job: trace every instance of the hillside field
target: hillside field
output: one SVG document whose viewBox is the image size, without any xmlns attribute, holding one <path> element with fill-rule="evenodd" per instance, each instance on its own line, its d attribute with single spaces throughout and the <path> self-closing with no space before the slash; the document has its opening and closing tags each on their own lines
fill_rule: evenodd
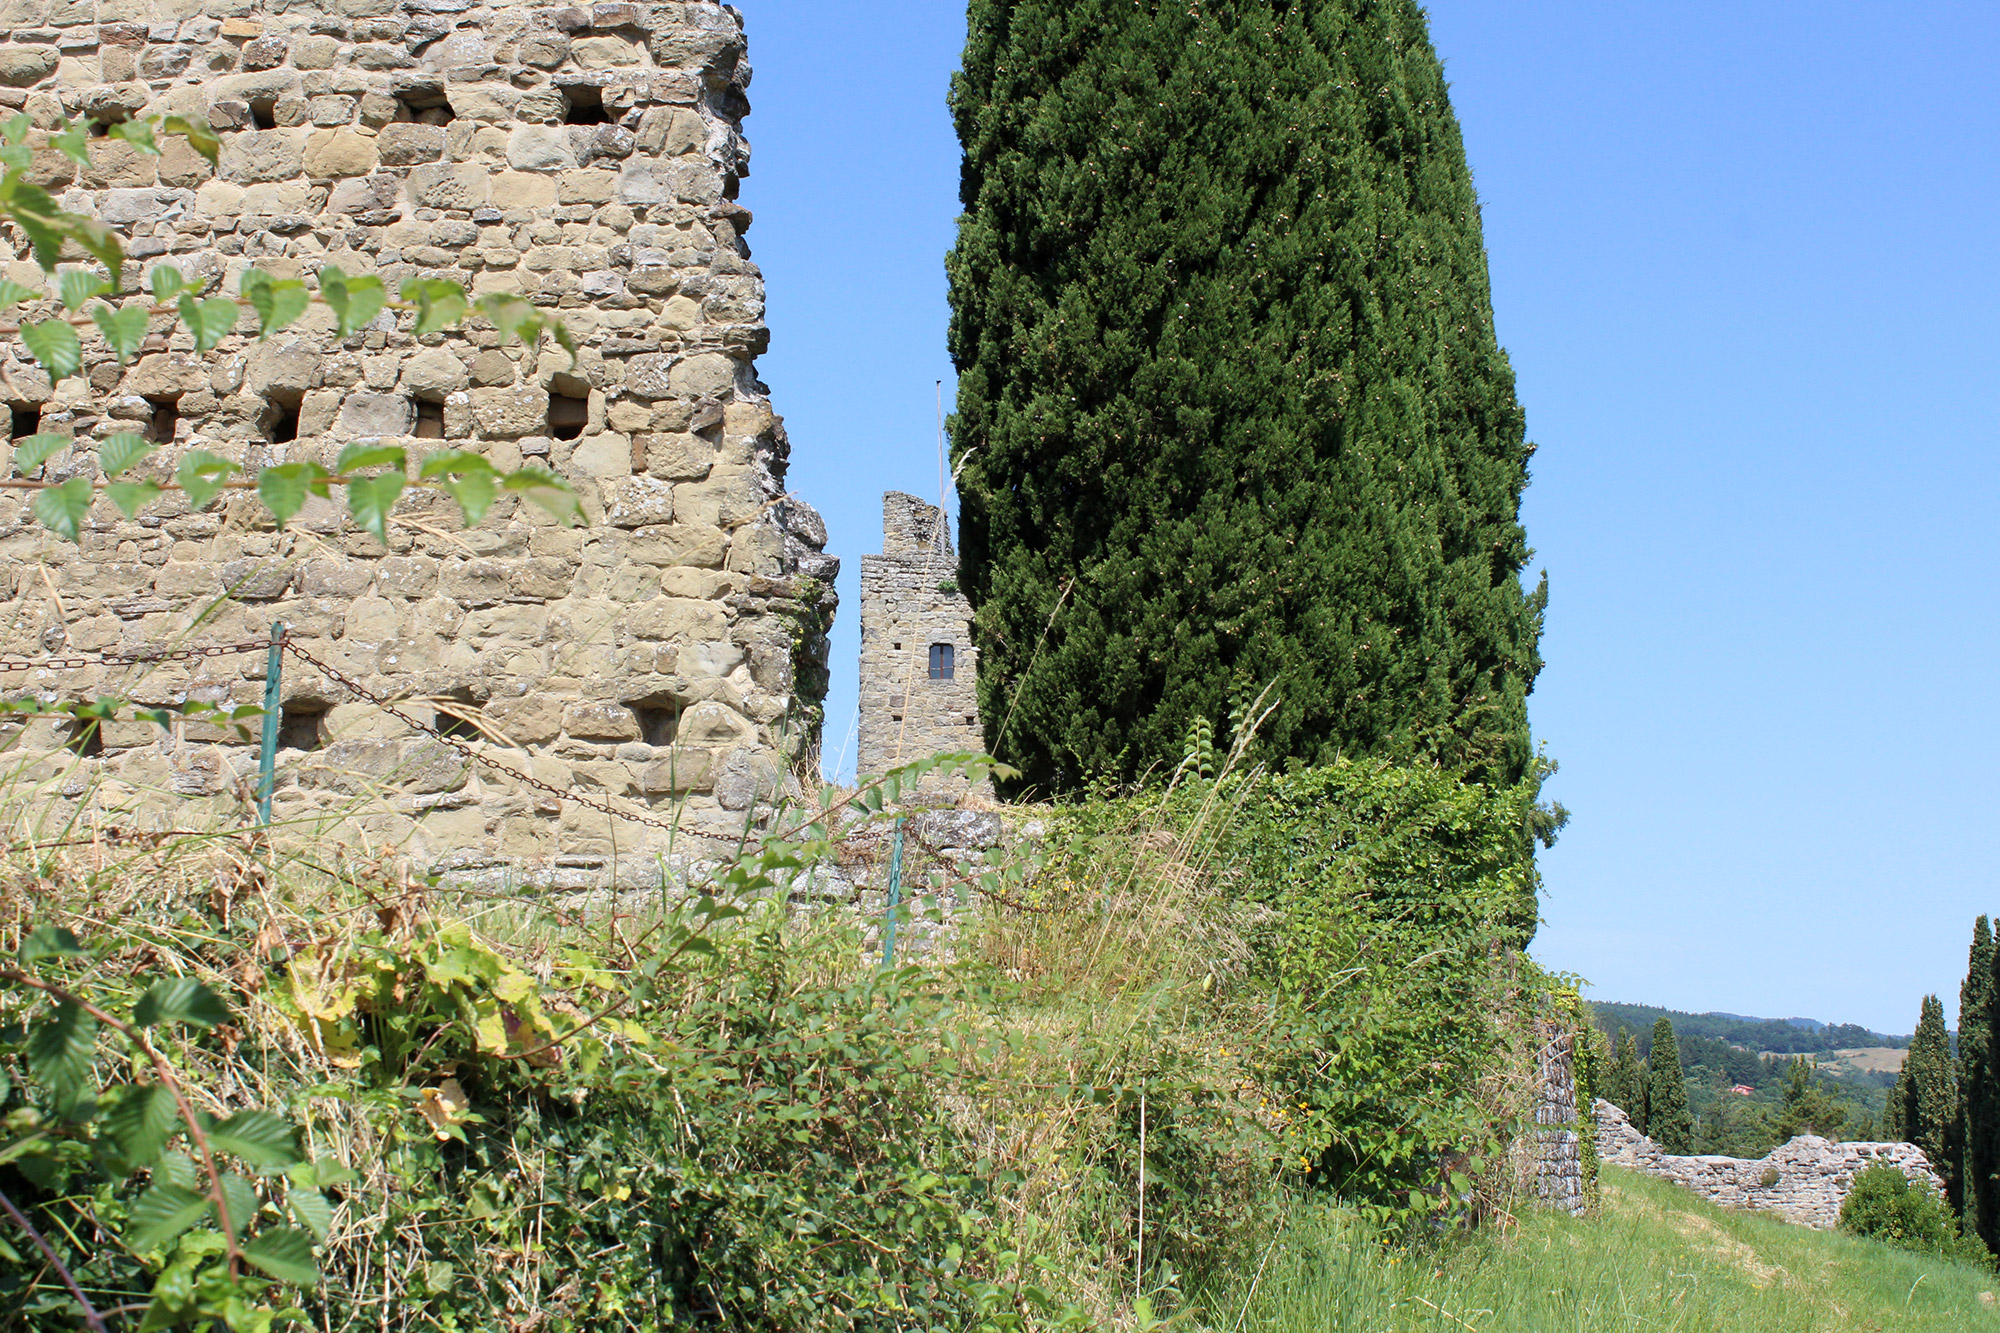
<svg viewBox="0 0 2000 1333">
<path fill-rule="evenodd" d="M 2000 1329 L 2000 1310 L 1989 1304 L 2000 1285 L 1992 1274 L 1897 1250 L 1876 1242 L 1790 1225 L 1768 1216 L 1724 1211 L 1671 1184 L 1607 1165 L 1601 1172 L 1601 1214 L 1583 1219 L 1527 1212 L 1438 1251 L 1385 1249 L 1328 1214 L 1297 1217 L 1273 1249 L 1247 1303 L 1243 1288 L 1211 1299 L 1211 1325 L 1272 1333 L 1551 1333 L 1555 1330 L 1662 1330 L 1674 1333 L 1951 1333 Z"/>
</svg>

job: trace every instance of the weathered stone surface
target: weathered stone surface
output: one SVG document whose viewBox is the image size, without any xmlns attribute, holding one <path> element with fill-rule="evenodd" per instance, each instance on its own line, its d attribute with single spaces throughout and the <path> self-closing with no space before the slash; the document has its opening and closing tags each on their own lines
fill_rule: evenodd
<svg viewBox="0 0 2000 1333">
<path fill-rule="evenodd" d="M 1722 1206 L 1773 1212 L 1792 1222 L 1820 1229 L 1833 1229 L 1856 1172 L 1878 1163 L 1893 1165 L 1911 1180 L 1943 1193 L 1943 1184 L 1921 1149 L 1906 1143 L 1858 1142 L 1837 1144 L 1815 1135 L 1797 1136 L 1756 1161 L 1720 1156 L 1684 1156 L 1665 1154 L 1654 1141 L 1638 1132 L 1621 1109 L 1599 1098 L 1594 1104 L 1598 1158 L 1670 1180 Z"/>
<path fill-rule="evenodd" d="M 956 587 L 957 567 L 947 519 L 937 507 L 905 493 L 885 494 L 883 554 L 862 556 L 861 696 L 857 759 L 861 774 L 880 774 L 904 762 L 941 753 L 984 751 L 975 695 L 976 653 L 970 635 L 971 607 Z M 823 528 L 817 514 L 801 506 L 784 511 L 789 530 L 802 545 Z"/>
<path fill-rule="evenodd" d="M 0 48 L 0 83 L 44 130 L 64 113 L 203 115 L 221 132 L 219 167 L 168 137 L 157 159 L 97 137 L 88 169 L 38 142 L 27 175 L 120 232 L 140 271 L 169 263 L 204 295 L 233 294 L 247 267 L 316 287 L 327 264 L 399 285 L 414 275 L 524 295 L 577 334 L 578 354 L 526 351 L 485 324 L 418 335 L 390 314 L 343 338 L 322 304 L 267 341 L 248 319 L 207 353 L 157 318 L 138 360 L 124 367 L 88 332 L 82 373 L 57 386 L 25 363 L 0 365 L 0 386 L 43 427 L 90 440 L 118 430 L 166 431 L 142 471 L 167 478 L 192 447 L 244 468 L 334 459 L 359 440 L 482 453 L 501 469 L 543 464 L 572 484 L 590 523 L 567 528 L 511 492 L 465 533 L 448 499 L 412 485 L 391 517 L 388 547 L 354 527 L 342 497 L 310 499 L 282 532 L 240 491 L 193 513 L 176 493 L 129 521 L 108 502 L 93 507 L 80 543 L 55 541 L 16 503 L 0 503 L 0 526 L 27 609 L 0 626 L 0 651 L 23 656 L 258 640 L 281 619 L 301 646 L 420 724 L 414 729 L 300 660 L 287 660 L 277 812 L 301 828 L 352 816 L 371 843 L 452 872 L 507 864 L 510 883 L 603 884 L 611 863 L 652 866 L 673 838 L 737 838 L 812 742 L 832 598 L 823 524 L 783 493 L 786 447 L 751 358 L 763 344 L 761 283 L 724 199 L 744 170 L 740 18 L 714 0 L 603 6 L 554 23 L 533 7 L 418 0 L 398 11 L 358 0 L 224 0 L 171 13 L 14 0 L 31 8 Z M 223 728 L 190 726 L 162 749 L 156 728 L 107 729 L 102 756 L 59 759 L 106 781 L 51 787 L 65 821 L 93 789 L 116 795 L 118 822 L 233 824 L 255 753 Z M 256 703 L 262 691 L 263 650 L 148 672 L 149 702 Z M 598 89 L 610 123 L 563 124 L 578 87 Z M 493 756 L 503 768 L 471 767 L 438 727 Z M 63 738 L 50 726 L 22 733 L 27 754 L 55 749 Z M 41 281 L 17 236 L 8 273 Z M 106 682 L 81 672 L 60 684 L 83 698 Z M 571 798 L 584 793 L 622 812 L 615 818 Z"/>
</svg>

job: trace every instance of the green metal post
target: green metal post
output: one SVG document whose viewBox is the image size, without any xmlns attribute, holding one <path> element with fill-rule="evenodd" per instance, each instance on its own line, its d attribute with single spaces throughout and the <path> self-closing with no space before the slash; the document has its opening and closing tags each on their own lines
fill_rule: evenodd
<svg viewBox="0 0 2000 1333">
<path fill-rule="evenodd" d="M 282 622 L 273 622 L 267 662 L 267 671 L 257 793 L 257 805 L 260 825 L 268 825 L 271 818 L 271 805 L 274 786 L 274 769 L 281 714 L 281 686 L 282 642 L 285 627 Z"/>
<path fill-rule="evenodd" d="M 901 817 L 893 822 L 893 839 L 887 909 L 885 918 L 883 968 L 892 967 L 894 963 L 897 917 L 900 899 L 904 842 Z"/>
</svg>

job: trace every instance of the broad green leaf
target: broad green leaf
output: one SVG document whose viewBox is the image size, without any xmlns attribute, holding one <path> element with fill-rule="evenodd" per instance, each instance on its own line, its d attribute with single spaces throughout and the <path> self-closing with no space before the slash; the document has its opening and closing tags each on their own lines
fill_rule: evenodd
<svg viewBox="0 0 2000 1333">
<path fill-rule="evenodd" d="M 202 508 L 221 491 L 228 476 L 240 470 L 236 464 L 203 450 L 190 450 L 183 458 L 176 474 L 176 481 L 188 496 L 190 505 L 197 509 Z"/>
<path fill-rule="evenodd" d="M 25 144 L 8 143 L 0 146 L 0 165 L 4 165 L 8 171 L 28 171 L 33 165 L 33 150 Z"/>
<path fill-rule="evenodd" d="M 387 471 L 374 476 L 354 479 L 347 484 L 349 507 L 357 523 L 380 542 L 387 544 L 387 519 L 405 485 L 405 479 L 401 471 Z"/>
<path fill-rule="evenodd" d="M 72 214 L 64 214 L 62 220 L 75 242 L 103 264 L 111 278 L 110 290 L 116 291 L 122 278 L 124 253 L 122 237 L 111 227 L 94 219 Z"/>
<path fill-rule="evenodd" d="M 156 445 L 137 434 L 126 432 L 106 437 L 99 446 L 99 462 L 103 473 L 107 478 L 116 477 L 143 460 L 155 451 Z"/>
<path fill-rule="evenodd" d="M 171 1151 L 164 1154 L 153 1170 L 153 1183 L 192 1189 L 200 1182 L 200 1174 L 191 1157 L 178 1151 Z"/>
<path fill-rule="evenodd" d="M 169 265 L 157 265 L 150 272 L 148 276 L 150 287 L 157 301 L 163 303 L 170 302 L 187 284 L 180 270 Z"/>
<path fill-rule="evenodd" d="M 82 269 L 68 269 L 59 274 L 58 287 L 59 297 L 64 307 L 73 311 L 79 308 L 87 300 L 110 290 L 110 284 L 101 276 L 91 271 Z"/>
<path fill-rule="evenodd" d="M 365 444 L 351 444 L 344 448 L 335 463 L 335 473 L 344 476 L 359 470 L 374 467 L 390 467 L 400 472 L 407 466 L 407 457 L 404 449 L 398 446 Z"/>
<path fill-rule="evenodd" d="M 311 1231 L 315 1238 L 324 1241 L 331 1227 L 333 1210 L 330 1202 L 320 1190 L 294 1184 L 288 1188 L 286 1202 L 294 1217 Z"/>
<path fill-rule="evenodd" d="M 131 1165 L 143 1167 L 154 1162 L 180 1123 L 178 1103 L 171 1089 L 162 1083 L 148 1086 L 130 1086 L 124 1090 L 125 1094 L 105 1115 L 105 1123 Z"/>
<path fill-rule="evenodd" d="M 106 486 L 105 493 L 127 518 L 133 518 L 149 503 L 163 493 L 162 487 L 152 482 L 141 481 L 137 482 L 112 482 Z"/>
<path fill-rule="evenodd" d="M 57 452 L 72 445 L 74 441 L 72 437 L 51 433 L 38 433 L 15 442 L 12 458 L 14 467 L 24 474 L 39 466 Z"/>
<path fill-rule="evenodd" d="M 60 122 L 59 132 L 51 136 L 50 143 L 80 165 L 87 168 L 91 165 L 88 152 L 86 122 L 65 119 Z"/>
<path fill-rule="evenodd" d="M 328 475 L 324 469 L 313 463 L 297 462 L 266 467 L 258 475 L 258 493 L 281 529 L 297 514 L 312 493 L 326 494 L 325 480 Z"/>
<path fill-rule="evenodd" d="M 23 324 L 20 331 L 21 340 L 33 356 L 49 373 L 52 379 L 61 379 L 76 372 L 81 365 L 81 344 L 76 330 L 63 318 L 51 318 L 43 321 Z"/>
<path fill-rule="evenodd" d="M 419 468 L 419 479 L 430 480 L 449 474 L 494 474 L 497 470 L 486 456 L 466 450 L 440 450 L 427 455 L 423 458 Z"/>
<path fill-rule="evenodd" d="M 88 957 L 89 951 L 69 928 L 42 926 L 34 929 L 23 939 L 17 955 L 22 966 L 28 967 L 46 957 Z"/>
<path fill-rule="evenodd" d="M 260 1201 L 252 1184 L 239 1173 L 226 1171 L 221 1174 L 222 1194 L 228 1206 L 230 1230 L 241 1238 L 259 1213 Z"/>
<path fill-rule="evenodd" d="M 31 243 L 36 263 L 46 273 L 53 274 L 60 258 L 65 238 L 65 231 L 51 219 L 17 207 L 7 214 L 27 235 Z"/>
<path fill-rule="evenodd" d="M 213 348 L 234 329 L 240 314 L 240 304 L 225 297 L 217 297 L 198 302 L 191 294 L 184 292 L 179 297 L 178 306 L 181 319 L 194 337 L 197 350 L 205 352 Z"/>
<path fill-rule="evenodd" d="M 294 1228 L 263 1230 L 242 1245 L 244 1257 L 261 1271 L 278 1281 L 305 1288 L 315 1288 L 320 1280 L 320 1273 L 313 1255 L 311 1234 Z"/>
<path fill-rule="evenodd" d="M 9 280 L 0 279 L 0 309 L 6 309 L 25 301 L 42 297 L 46 293 Z"/>
<path fill-rule="evenodd" d="M 141 304 L 121 309 L 114 309 L 101 301 L 90 312 L 107 344 L 112 348 L 119 364 L 126 364 L 139 349 L 146 335 L 150 312 Z"/>
<path fill-rule="evenodd" d="M 9 144 L 24 144 L 33 125 L 32 119 L 26 112 L 19 112 L 0 123 L 0 136 Z"/>
<path fill-rule="evenodd" d="M 349 277 L 337 267 L 329 265 L 320 270 L 321 292 L 328 306 L 336 315 L 339 335 L 346 336 L 363 328 L 378 315 L 386 303 L 387 292 L 380 278 L 372 275 Z"/>
<path fill-rule="evenodd" d="M 211 1127 L 207 1134 L 212 1148 L 234 1154 L 255 1167 L 282 1169 L 303 1160 L 304 1156 L 298 1148 L 296 1128 L 276 1114 L 262 1110 L 247 1110 Z"/>
<path fill-rule="evenodd" d="M 478 300 L 477 307 L 495 326 L 504 339 L 518 337 L 522 343 L 531 345 L 538 340 L 543 326 L 543 318 L 533 305 L 519 297 L 500 294 L 490 294 Z"/>
<path fill-rule="evenodd" d="M 472 473 L 445 481 L 444 488 L 460 508 L 465 526 L 476 526 L 490 509 L 498 492 L 497 478 L 492 473 Z"/>
<path fill-rule="evenodd" d="M 143 1028 L 163 1023 L 183 1023 L 210 1029 L 228 1023 L 232 1015 L 226 1005 L 209 987 L 191 977 L 170 977 L 155 981 L 134 1007 L 133 1021 Z"/>
<path fill-rule="evenodd" d="M 212 1206 L 210 1198 L 183 1184 L 160 1183 L 157 1179 L 155 1183 L 134 1201 L 124 1239 L 127 1246 L 136 1252 L 142 1253 L 164 1247 L 209 1213 Z"/>
<path fill-rule="evenodd" d="M 238 290 L 259 316 L 261 336 L 266 337 L 285 328 L 305 312 L 310 303 L 310 296 L 302 281 L 290 279 L 276 279 L 261 270 L 251 269 L 243 273 Z"/>
<path fill-rule="evenodd" d="M 171 135 L 177 134 L 183 136 L 192 148 L 200 154 L 213 166 L 218 163 L 220 142 L 219 138 L 206 122 L 200 118 L 170 115 L 163 120 L 162 132 Z"/>
<path fill-rule="evenodd" d="M 64 1000 L 30 1027 L 27 1045 L 29 1062 L 35 1076 L 52 1090 L 61 1093 L 80 1088 L 90 1073 L 98 1027 L 97 1021 L 81 1009 L 74 1001 Z"/>
<path fill-rule="evenodd" d="M 31 504 L 32 513 L 45 527 L 70 541 L 78 540 L 81 527 L 94 497 L 91 481 L 86 477 L 74 477 L 60 484 L 36 491 Z"/>
<path fill-rule="evenodd" d="M 554 474 L 536 466 L 520 469 L 501 478 L 501 486 L 508 491 L 518 493 L 564 523 L 583 518 L 580 504 L 567 484 Z"/>
<path fill-rule="evenodd" d="M 159 156 L 160 150 L 155 140 L 151 124 L 142 120 L 128 120 L 110 125 L 107 129 L 107 136 L 123 139 L 144 155 Z"/>
<path fill-rule="evenodd" d="M 447 280 L 411 278 L 401 287 L 401 299 L 418 307 L 418 316 L 414 332 L 420 335 L 452 326 L 463 318 L 468 307 L 468 297 L 463 287 Z"/>
<path fill-rule="evenodd" d="M 557 343 L 570 356 L 572 365 L 574 365 L 578 348 L 573 336 L 565 324 L 558 320 L 549 322 L 550 332 Z"/>
</svg>

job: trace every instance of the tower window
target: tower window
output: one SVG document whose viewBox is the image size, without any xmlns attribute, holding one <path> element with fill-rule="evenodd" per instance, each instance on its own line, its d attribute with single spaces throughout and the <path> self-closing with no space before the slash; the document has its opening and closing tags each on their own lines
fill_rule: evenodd
<svg viewBox="0 0 2000 1333">
<path fill-rule="evenodd" d="M 439 736 L 466 741 L 481 739 L 483 733 L 478 724 L 463 712 L 440 709 L 434 715 L 434 727 Z M 467 711 L 474 711 L 470 705 L 462 707 Z"/>
<path fill-rule="evenodd" d="M 558 393 L 552 393 L 549 399 L 548 414 L 549 433 L 552 438 L 562 440 L 576 439 L 582 434 L 589 417 L 588 399 L 572 397 Z"/>
<path fill-rule="evenodd" d="M 955 647 L 950 643 L 932 643 L 929 650 L 929 677 L 933 680 L 949 680 L 955 678 Z"/>
<path fill-rule="evenodd" d="M 260 130 L 269 130 L 277 128 L 275 116 L 275 98 L 253 100 L 249 105 L 253 128 Z"/>
<path fill-rule="evenodd" d="M 285 443 L 298 439 L 301 403 L 296 401 L 290 403 L 275 401 L 270 404 L 265 420 L 267 424 L 266 435 L 270 443 Z"/>
<path fill-rule="evenodd" d="M 679 718 L 678 710 L 670 707 L 638 706 L 635 710 L 643 742 L 655 747 L 668 747 L 675 743 Z"/>
<path fill-rule="evenodd" d="M 322 726 L 325 719 L 325 709 L 315 705 L 289 704 L 283 706 L 280 717 L 278 748 L 311 751 L 322 748 L 323 731 Z"/>
<path fill-rule="evenodd" d="M 610 119 L 602 99 L 602 91 L 599 87 L 587 85 L 573 85 L 564 89 L 565 101 L 564 123 L 571 125 L 593 125 L 610 123 Z"/>
<path fill-rule="evenodd" d="M 442 403 L 422 400 L 416 402 L 415 438 L 445 439 L 445 424 Z"/>
<path fill-rule="evenodd" d="M 145 438 L 156 443 L 171 443 L 175 437 L 179 416 L 176 398 L 149 399 L 151 410 Z"/>
<path fill-rule="evenodd" d="M 17 403 L 11 406 L 11 438 L 16 440 L 26 438 L 39 432 L 41 410 L 38 405 Z"/>
</svg>

